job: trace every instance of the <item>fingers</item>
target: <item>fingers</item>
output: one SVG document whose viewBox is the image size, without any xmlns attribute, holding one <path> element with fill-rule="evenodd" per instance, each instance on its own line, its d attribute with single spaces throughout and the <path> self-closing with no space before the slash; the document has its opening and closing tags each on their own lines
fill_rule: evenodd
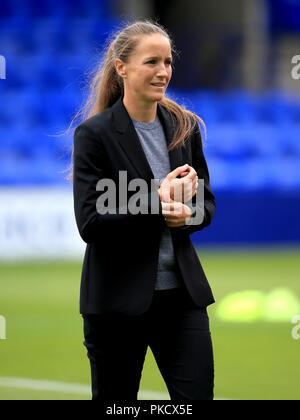
<svg viewBox="0 0 300 420">
<path fill-rule="evenodd" d="M 194 177 L 193 184 L 193 188 L 197 189 L 198 185 L 198 175 L 195 179 Z"/>
<path fill-rule="evenodd" d="M 178 167 L 168 174 L 164 180 L 161 185 L 160 192 L 160 198 L 162 202 L 167 202 L 169 203 L 173 201 L 178 202 L 184 203 L 190 200 L 196 193 L 198 185 L 198 177 L 197 173 L 194 168 L 186 164 Z M 176 178 L 180 175 L 180 179 Z"/>
<path fill-rule="evenodd" d="M 190 207 L 180 203 L 172 202 L 174 203 L 162 203 L 163 215 L 166 221 L 172 221 L 179 222 L 183 221 L 180 219 L 190 217 L 192 213 L 192 211 Z"/>
<path fill-rule="evenodd" d="M 167 175 L 168 180 L 175 178 L 180 175 L 182 177 L 180 178 L 187 177 L 193 179 L 196 177 L 197 177 L 197 173 L 194 168 L 190 166 L 187 164 L 181 166 L 176 168 Z"/>
<path fill-rule="evenodd" d="M 172 212 L 174 209 L 174 203 L 176 202 L 161 202 L 163 213 L 164 214 L 168 213 L 168 214 Z"/>
<path fill-rule="evenodd" d="M 181 214 L 182 212 L 182 203 L 174 202 L 167 203 L 165 202 L 161 202 L 162 208 L 162 212 L 164 216 L 172 216 L 176 214 Z"/>
<path fill-rule="evenodd" d="M 162 189 L 161 198 L 162 202 L 164 202 L 169 203 L 171 200 L 170 195 L 170 191 L 167 189 Z"/>
<path fill-rule="evenodd" d="M 178 167 L 169 173 L 167 176 L 169 179 L 177 178 L 181 173 L 186 171 L 189 166 L 190 165 L 185 164 L 185 165 Z"/>
<path fill-rule="evenodd" d="M 189 166 L 190 169 L 188 174 L 185 176 L 188 178 L 194 179 L 194 178 L 198 177 L 197 174 L 197 173 L 193 167 Z"/>
<path fill-rule="evenodd" d="M 198 177 L 197 173 L 193 167 L 189 166 L 188 165 L 188 170 L 185 171 L 180 173 L 181 178 L 187 177 L 188 178 L 194 180 L 194 179 L 198 179 Z"/>
<path fill-rule="evenodd" d="M 194 168 L 190 167 L 190 171 L 189 172 L 182 180 L 183 183 L 188 185 L 188 188 L 192 188 L 192 197 L 194 196 L 197 190 L 198 186 L 198 177 L 197 173 Z M 184 199 L 183 201 L 189 201 Z M 189 189 L 186 190 L 189 191 Z M 192 184 L 189 184 L 190 183 Z M 188 192 L 187 193 L 188 195 Z"/>
<path fill-rule="evenodd" d="M 198 176 L 197 176 L 193 179 L 187 178 L 182 182 L 184 182 L 183 186 L 182 197 L 182 203 L 185 203 L 191 200 L 197 192 L 198 188 Z"/>
</svg>

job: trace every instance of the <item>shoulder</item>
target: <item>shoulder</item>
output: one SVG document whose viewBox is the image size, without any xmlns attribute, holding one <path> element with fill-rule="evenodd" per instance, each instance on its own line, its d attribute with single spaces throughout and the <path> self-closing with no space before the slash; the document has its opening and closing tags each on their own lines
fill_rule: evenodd
<svg viewBox="0 0 300 420">
<path fill-rule="evenodd" d="M 95 156 L 96 156 L 103 152 L 103 140 L 108 134 L 110 130 L 111 112 L 109 108 L 108 108 L 85 120 L 78 125 L 75 129 L 73 142 L 75 155 L 85 155 L 89 154 Z"/>
<path fill-rule="evenodd" d="M 75 129 L 75 135 L 79 132 L 85 132 L 96 135 L 97 137 L 101 134 L 103 134 L 106 130 L 110 128 L 111 124 L 112 113 L 111 108 L 108 108 L 104 110 L 85 120 L 78 125 Z"/>
</svg>

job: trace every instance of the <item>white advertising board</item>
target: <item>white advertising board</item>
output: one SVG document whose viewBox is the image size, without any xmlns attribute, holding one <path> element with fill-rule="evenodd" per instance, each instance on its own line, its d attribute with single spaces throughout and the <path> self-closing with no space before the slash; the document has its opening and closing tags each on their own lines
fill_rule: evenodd
<svg viewBox="0 0 300 420">
<path fill-rule="evenodd" d="M 77 228 L 74 215 L 72 190 L 69 188 L 59 188 L 0 188 L 0 260 L 36 259 L 75 259 L 82 258 L 84 253 L 85 244 L 80 237 Z"/>
</svg>

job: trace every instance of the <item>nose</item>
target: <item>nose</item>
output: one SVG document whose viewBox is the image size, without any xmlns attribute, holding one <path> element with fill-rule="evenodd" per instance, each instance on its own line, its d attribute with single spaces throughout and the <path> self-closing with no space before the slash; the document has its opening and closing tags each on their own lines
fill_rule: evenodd
<svg viewBox="0 0 300 420">
<path fill-rule="evenodd" d="M 164 78 L 168 78 L 168 72 L 165 64 L 161 64 L 159 68 L 157 73 L 157 77 Z"/>
</svg>

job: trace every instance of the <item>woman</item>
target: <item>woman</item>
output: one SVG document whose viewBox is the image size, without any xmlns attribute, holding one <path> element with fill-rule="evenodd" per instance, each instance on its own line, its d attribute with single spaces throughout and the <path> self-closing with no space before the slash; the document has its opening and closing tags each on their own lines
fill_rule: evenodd
<svg viewBox="0 0 300 420">
<path fill-rule="evenodd" d="M 164 95 L 172 74 L 172 45 L 170 37 L 160 25 L 147 20 L 133 23 L 118 33 L 108 48 L 104 63 L 93 79 L 90 98 L 86 104 L 91 108 L 88 117 L 74 131 L 74 163 L 73 178 L 75 217 L 81 237 L 87 244 L 82 270 L 80 308 L 84 321 L 84 336 L 91 367 L 93 400 L 136 400 L 146 351 L 150 346 L 169 391 L 172 400 L 187 401 L 213 398 L 213 384 L 214 374 L 212 346 L 206 307 L 215 301 L 189 235 L 209 225 L 214 215 L 215 204 L 203 151 L 199 126 L 196 115 L 182 108 Z M 140 212 L 133 211 L 137 191 L 131 187 L 137 179 L 145 187 L 139 198 Z M 199 179 L 203 180 L 204 192 L 203 214 L 199 220 L 200 205 L 196 198 Z M 112 205 L 105 209 L 104 196 Z"/>
</svg>

